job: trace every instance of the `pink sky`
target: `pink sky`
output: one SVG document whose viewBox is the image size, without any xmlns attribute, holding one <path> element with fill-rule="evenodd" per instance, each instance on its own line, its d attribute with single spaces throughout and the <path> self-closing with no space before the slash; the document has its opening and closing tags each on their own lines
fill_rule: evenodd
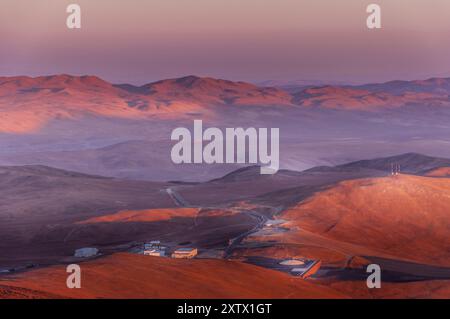
<svg viewBox="0 0 450 319">
<path fill-rule="evenodd" d="M 65 0 L 2 0 L 0 11 L 0 75 L 36 75 L 60 73 L 83 74 L 95 74 L 113 82 L 143 83 L 159 79 L 193 74 L 250 81 L 260 81 L 272 79 L 368 82 L 395 79 L 411 79 L 435 76 L 450 76 L 450 1 L 445 0 L 261 0 Z M 82 30 L 68 30 L 65 25 L 65 7 L 71 3 L 79 3 L 82 9 Z M 382 8 L 383 29 L 374 31 L 366 28 L 366 5 L 377 2 Z"/>
</svg>

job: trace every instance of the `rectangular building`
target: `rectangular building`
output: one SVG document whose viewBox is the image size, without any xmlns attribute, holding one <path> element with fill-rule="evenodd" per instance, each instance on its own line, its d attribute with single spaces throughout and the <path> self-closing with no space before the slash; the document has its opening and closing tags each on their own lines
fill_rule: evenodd
<svg viewBox="0 0 450 319">
<path fill-rule="evenodd" d="M 195 257 L 198 253 L 198 252 L 197 248 L 179 248 L 172 253 L 172 258 L 181 258 L 190 259 Z"/>
<path fill-rule="evenodd" d="M 165 252 L 164 250 L 156 249 L 147 249 L 149 250 L 144 250 L 143 254 L 147 256 L 163 257 L 165 256 Z"/>
</svg>

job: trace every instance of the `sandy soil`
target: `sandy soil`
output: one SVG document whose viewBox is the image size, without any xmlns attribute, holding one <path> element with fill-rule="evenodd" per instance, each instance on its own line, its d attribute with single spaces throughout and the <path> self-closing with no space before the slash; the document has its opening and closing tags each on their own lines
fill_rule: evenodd
<svg viewBox="0 0 450 319">
<path fill-rule="evenodd" d="M 198 216 L 200 209 L 198 208 L 173 208 L 171 209 L 155 209 L 132 211 L 128 210 L 124 211 L 119 211 L 118 213 L 91 218 L 87 220 L 76 223 L 78 224 L 114 223 L 139 222 L 151 222 L 167 220 L 178 217 L 179 218 L 194 218 Z"/>
</svg>

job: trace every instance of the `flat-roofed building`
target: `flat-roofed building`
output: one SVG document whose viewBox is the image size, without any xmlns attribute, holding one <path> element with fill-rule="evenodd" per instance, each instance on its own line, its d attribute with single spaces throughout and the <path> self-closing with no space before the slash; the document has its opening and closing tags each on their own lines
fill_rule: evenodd
<svg viewBox="0 0 450 319">
<path fill-rule="evenodd" d="M 143 254 L 147 256 L 164 257 L 165 255 L 165 251 L 162 249 L 147 249 L 149 250 L 144 250 Z"/>
<path fill-rule="evenodd" d="M 190 259 L 195 257 L 198 253 L 198 252 L 197 248 L 179 248 L 172 253 L 172 258 L 181 258 Z"/>
</svg>

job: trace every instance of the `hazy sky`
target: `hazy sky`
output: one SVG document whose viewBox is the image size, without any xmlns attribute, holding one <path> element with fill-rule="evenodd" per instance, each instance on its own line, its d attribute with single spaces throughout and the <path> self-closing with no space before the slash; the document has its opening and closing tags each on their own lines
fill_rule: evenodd
<svg viewBox="0 0 450 319">
<path fill-rule="evenodd" d="M 79 74 L 95 74 L 113 82 L 145 83 L 155 80 L 192 74 L 250 81 L 260 81 L 270 79 L 344 81 L 364 82 L 403 79 L 425 78 L 433 76 L 450 76 L 450 0 L 190 0 L 0 0 L 0 75 L 36 75 L 62 73 Z M 369 30 L 366 26 L 366 6 L 372 2 L 382 6 L 382 30 Z M 66 26 L 66 6 L 71 3 L 78 3 L 82 9 L 82 30 L 68 30 Z"/>
</svg>

